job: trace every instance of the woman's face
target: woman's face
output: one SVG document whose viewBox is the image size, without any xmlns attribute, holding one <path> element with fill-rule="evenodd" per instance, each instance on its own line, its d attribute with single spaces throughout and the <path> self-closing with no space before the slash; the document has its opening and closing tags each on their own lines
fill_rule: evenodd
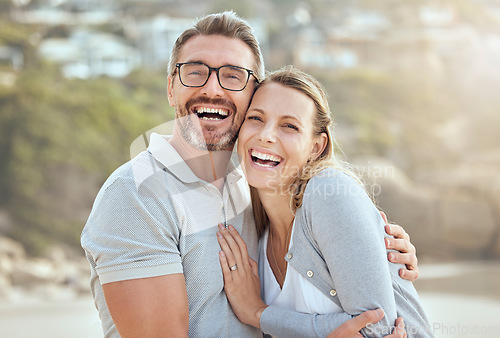
<svg viewBox="0 0 500 338">
<path fill-rule="evenodd" d="M 241 157 L 242 167 L 250 185 L 258 189 L 271 189 L 276 192 L 285 191 L 301 169 L 310 157 L 315 158 L 320 155 L 326 144 L 326 135 L 315 136 L 313 132 L 313 122 L 315 111 L 314 101 L 300 91 L 272 82 L 257 89 L 254 95 L 239 134 L 238 145 L 238 152 Z"/>
</svg>

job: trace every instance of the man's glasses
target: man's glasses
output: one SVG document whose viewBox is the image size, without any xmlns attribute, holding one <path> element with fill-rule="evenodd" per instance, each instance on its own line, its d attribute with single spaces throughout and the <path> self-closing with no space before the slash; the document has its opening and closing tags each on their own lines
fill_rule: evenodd
<svg viewBox="0 0 500 338">
<path fill-rule="evenodd" d="M 251 75 L 255 78 L 258 84 L 258 80 L 253 71 L 248 69 L 236 66 L 227 65 L 216 68 L 210 67 L 205 64 L 197 62 L 189 62 L 185 63 L 177 63 L 175 67 L 179 69 L 179 78 L 182 84 L 187 87 L 203 87 L 207 82 L 212 71 L 216 72 L 219 84 L 222 88 L 231 91 L 242 91 L 246 86 Z"/>
</svg>

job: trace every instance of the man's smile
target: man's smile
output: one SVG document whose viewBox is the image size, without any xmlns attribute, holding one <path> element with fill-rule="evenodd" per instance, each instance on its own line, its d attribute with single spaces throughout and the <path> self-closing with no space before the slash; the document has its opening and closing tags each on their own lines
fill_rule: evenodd
<svg viewBox="0 0 500 338">
<path fill-rule="evenodd" d="M 228 117 L 229 115 L 229 110 L 227 109 L 221 108 L 199 107 L 194 107 L 194 111 L 200 119 L 212 121 L 222 120 Z"/>
</svg>

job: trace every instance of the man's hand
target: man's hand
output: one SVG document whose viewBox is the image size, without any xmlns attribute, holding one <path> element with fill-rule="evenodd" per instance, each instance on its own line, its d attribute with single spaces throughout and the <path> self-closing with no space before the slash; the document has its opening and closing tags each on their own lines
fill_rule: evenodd
<svg viewBox="0 0 500 338">
<path fill-rule="evenodd" d="M 394 238 L 385 238 L 385 242 L 386 248 L 395 250 L 400 252 L 391 252 L 387 255 L 390 262 L 403 264 L 407 267 L 400 269 L 399 274 L 401 278 L 413 281 L 417 279 L 419 274 L 418 263 L 415 246 L 410 242 L 410 238 L 409 236 L 402 227 L 396 224 L 389 224 L 385 213 L 381 211 L 380 213 L 386 224 L 385 226 L 385 230 L 387 234 L 394 236 Z"/>
<path fill-rule="evenodd" d="M 340 338 L 363 337 L 359 331 L 370 324 L 373 324 L 379 321 L 384 317 L 384 313 L 382 309 L 378 309 L 376 310 L 366 311 L 362 313 L 358 316 L 354 318 L 347 321 L 340 326 L 329 334 L 326 338 Z M 395 327 L 391 335 L 385 336 L 391 338 L 406 338 L 407 335 L 402 317 L 397 318 L 395 323 Z"/>
</svg>

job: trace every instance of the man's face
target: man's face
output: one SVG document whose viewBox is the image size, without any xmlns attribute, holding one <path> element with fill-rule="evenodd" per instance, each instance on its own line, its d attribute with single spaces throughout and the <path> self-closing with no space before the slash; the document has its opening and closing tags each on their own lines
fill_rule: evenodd
<svg viewBox="0 0 500 338">
<path fill-rule="evenodd" d="M 254 78 L 250 77 L 247 85 L 243 91 L 231 91 L 223 89 L 218 81 L 216 72 L 211 72 L 208 81 L 203 87 L 194 88 L 185 86 L 180 82 L 178 68 L 175 75 L 168 78 L 168 99 L 171 106 L 175 107 L 176 113 L 176 132 L 180 132 L 182 137 L 191 145 L 198 149 L 205 149 L 210 151 L 225 150 L 231 150 L 236 140 L 238 131 L 242 123 L 256 85 Z M 178 63 L 191 62 L 200 62 L 215 68 L 226 65 L 237 66 L 253 70 L 255 66 L 254 57 L 250 48 L 243 41 L 218 35 L 211 35 L 205 36 L 201 35 L 189 39 L 183 46 L 179 55 Z"/>
</svg>

